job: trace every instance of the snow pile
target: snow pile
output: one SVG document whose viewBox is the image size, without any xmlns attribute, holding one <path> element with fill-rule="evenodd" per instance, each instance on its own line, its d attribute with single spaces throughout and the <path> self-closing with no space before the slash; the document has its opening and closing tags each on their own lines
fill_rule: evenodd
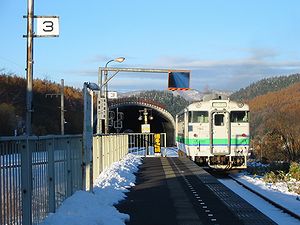
<svg viewBox="0 0 300 225">
<path fill-rule="evenodd" d="M 128 154 L 122 161 L 114 163 L 111 167 L 103 171 L 96 180 L 94 187 L 94 193 L 91 193 L 82 191 L 78 191 L 73 195 L 64 201 L 62 205 L 58 209 L 56 213 L 51 213 L 41 225 L 118 225 L 125 224 L 125 220 L 129 220 L 129 215 L 121 213 L 113 206 L 125 197 L 125 192 L 128 192 L 127 188 L 134 186 L 135 178 L 134 172 L 138 171 L 138 165 L 142 163 L 142 157 L 131 154 Z"/>
</svg>

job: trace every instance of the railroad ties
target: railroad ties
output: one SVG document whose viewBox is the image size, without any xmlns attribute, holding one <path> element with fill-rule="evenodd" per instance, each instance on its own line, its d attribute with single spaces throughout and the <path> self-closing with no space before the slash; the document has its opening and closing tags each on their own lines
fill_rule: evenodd
<svg viewBox="0 0 300 225">
<path fill-rule="evenodd" d="M 230 225 L 235 224 L 247 224 L 251 225 L 260 224 L 276 224 L 270 219 L 229 189 L 223 185 L 215 178 L 191 161 L 185 158 L 175 158 L 153 157 L 151 158 L 144 158 L 144 162 L 141 166 L 137 176 L 137 181 L 135 186 L 126 194 L 128 197 L 117 205 L 119 211 L 130 215 L 130 220 L 125 224 L 136 225 L 177 225 L 193 225 L 210 224 L 219 225 L 226 224 Z"/>
</svg>

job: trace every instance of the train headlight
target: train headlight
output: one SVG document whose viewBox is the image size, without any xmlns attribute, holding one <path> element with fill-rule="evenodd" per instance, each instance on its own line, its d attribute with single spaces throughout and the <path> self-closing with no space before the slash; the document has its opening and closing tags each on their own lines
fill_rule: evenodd
<svg viewBox="0 0 300 225">
<path fill-rule="evenodd" d="M 244 105 L 245 104 L 241 102 L 237 104 L 239 108 L 242 108 Z"/>
</svg>

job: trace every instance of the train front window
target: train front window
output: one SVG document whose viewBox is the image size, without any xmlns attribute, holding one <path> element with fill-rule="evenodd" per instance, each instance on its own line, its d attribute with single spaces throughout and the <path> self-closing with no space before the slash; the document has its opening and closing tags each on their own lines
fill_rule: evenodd
<svg viewBox="0 0 300 225">
<path fill-rule="evenodd" d="M 190 111 L 189 114 L 189 122 L 192 123 L 207 123 L 209 122 L 208 117 L 208 112 L 206 111 Z"/>
<path fill-rule="evenodd" d="M 215 114 L 215 121 L 214 122 L 215 126 L 224 126 L 224 114 Z"/>
<path fill-rule="evenodd" d="M 249 112 L 247 111 L 232 111 L 230 114 L 230 119 L 231 123 L 238 123 L 249 122 Z"/>
</svg>

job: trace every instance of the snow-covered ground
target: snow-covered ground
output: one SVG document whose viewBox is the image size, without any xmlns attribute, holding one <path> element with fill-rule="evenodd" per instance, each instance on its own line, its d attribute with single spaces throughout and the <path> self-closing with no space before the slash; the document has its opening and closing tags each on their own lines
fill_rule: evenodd
<svg viewBox="0 0 300 225">
<path fill-rule="evenodd" d="M 122 161 L 115 163 L 109 168 L 102 172 L 95 182 L 94 193 L 79 191 L 63 202 L 56 213 L 49 215 L 41 225 L 124 225 L 126 220 L 130 219 L 129 215 L 121 213 L 113 206 L 126 197 L 125 194 L 131 186 L 134 186 L 135 178 L 134 174 L 138 169 L 138 165 L 142 163 L 143 152 L 140 156 L 132 154 L 128 154 Z M 300 215 L 300 202 L 295 194 L 288 193 L 286 188 L 280 186 L 268 185 L 258 178 L 243 174 L 236 174 L 236 178 L 243 183 L 284 206 L 294 212 Z M 299 220 L 294 219 L 263 200 L 251 192 L 248 191 L 231 179 L 221 180 L 221 182 L 261 211 L 266 215 L 279 224 L 292 225 L 300 224 Z M 167 156 L 177 157 L 177 148 L 168 148 L 162 151 Z"/>
<path fill-rule="evenodd" d="M 51 213 L 41 225 L 121 225 L 125 224 L 125 221 L 129 219 L 129 215 L 118 212 L 114 205 L 124 198 L 125 194 L 131 186 L 134 186 L 135 178 L 134 172 L 138 171 L 138 165 L 142 163 L 142 157 L 131 154 L 128 154 L 122 161 L 114 163 L 111 167 L 102 172 L 94 184 L 94 193 L 79 191 L 64 201 L 62 205 L 58 208 L 56 213 Z"/>
</svg>

